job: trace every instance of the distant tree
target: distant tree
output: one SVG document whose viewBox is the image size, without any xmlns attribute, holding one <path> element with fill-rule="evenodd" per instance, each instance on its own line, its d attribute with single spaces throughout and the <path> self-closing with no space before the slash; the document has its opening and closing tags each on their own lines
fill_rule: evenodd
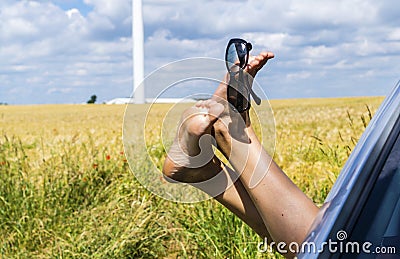
<svg viewBox="0 0 400 259">
<path fill-rule="evenodd" d="M 96 102 L 97 98 L 97 96 L 96 95 L 92 95 L 88 101 L 87 100 L 87 104 L 94 104 Z"/>
</svg>

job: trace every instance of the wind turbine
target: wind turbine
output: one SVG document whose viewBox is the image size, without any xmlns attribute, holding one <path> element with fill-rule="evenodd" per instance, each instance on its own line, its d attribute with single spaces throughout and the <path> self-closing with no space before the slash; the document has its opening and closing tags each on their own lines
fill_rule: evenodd
<svg viewBox="0 0 400 259">
<path fill-rule="evenodd" d="M 134 81 L 133 79 L 134 87 L 134 100 L 136 104 L 141 104 L 145 103 L 145 99 L 144 82 L 143 83 L 144 75 L 144 34 L 143 23 L 142 4 L 142 0 L 132 0 L 132 10 L 133 22 L 132 27 L 133 49 L 133 69 Z"/>
</svg>

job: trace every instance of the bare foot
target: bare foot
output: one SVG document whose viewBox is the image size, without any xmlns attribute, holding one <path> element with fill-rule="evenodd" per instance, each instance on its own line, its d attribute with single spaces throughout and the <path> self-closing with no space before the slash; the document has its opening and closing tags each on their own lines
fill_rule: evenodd
<svg viewBox="0 0 400 259">
<path fill-rule="evenodd" d="M 215 141 L 211 135 L 211 130 L 213 125 L 224 109 L 223 105 L 212 100 L 201 101 L 184 112 L 181 119 L 176 137 L 169 151 L 163 167 L 163 174 L 166 176 L 167 180 L 171 180 L 188 183 L 195 183 L 207 180 L 215 176 L 215 170 L 204 170 L 204 167 L 214 167 L 219 166 L 219 160 L 215 158 L 212 145 Z M 204 172 L 211 172 L 208 175 Z"/>
<path fill-rule="evenodd" d="M 224 113 L 220 117 L 220 118 L 213 126 L 218 147 L 226 157 L 229 157 L 231 149 L 231 139 L 232 137 L 243 142 L 248 141 L 247 134 L 245 134 L 246 128 L 250 127 L 251 125 L 248 111 L 244 112 L 240 117 L 237 113 L 230 111 L 227 100 L 227 91 L 228 73 L 223 81 L 215 91 L 212 99 L 222 104 L 226 107 Z M 268 61 L 270 59 L 274 58 L 274 54 L 270 52 L 262 52 L 256 56 L 250 56 L 248 64 L 244 70 L 250 76 L 249 80 L 251 86 L 254 78 L 257 74 L 264 66 Z"/>
<path fill-rule="evenodd" d="M 248 63 L 245 69 L 243 70 L 246 72 L 254 79 L 257 74 L 264 66 L 268 61 L 269 60 L 274 58 L 274 54 L 270 52 L 261 52 L 259 55 L 255 56 L 250 56 L 249 59 Z M 214 93 L 214 95 L 212 99 L 218 101 L 222 98 L 224 100 L 226 100 L 227 92 L 228 73 L 223 81 L 226 83 L 221 83 Z"/>
<path fill-rule="evenodd" d="M 245 69 L 245 71 L 249 73 L 253 78 L 255 77 L 259 70 L 261 70 L 268 60 L 274 58 L 274 54 L 270 52 L 261 52 L 259 55 L 255 56 L 251 56 L 249 57 L 249 61 L 247 66 Z"/>
<path fill-rule="evenodd" d="M 221 83 L 214 93 L 212 100 L 199 102 L 194 106 L 185 111 L 182 117 L 175 140 L 169 151 L 163 167 L 163 173 L 167 180 L 189 183 L 198 183 L 212 178 L 216 173 L 220 171 L 220 162 L 215 156 L 212 148 L 213 142 L 211 135 L 212 128 L 214 128 L 216 138 L 220 149 L 226 155 L 230 149 L 230 134 L 227 121 L 217 119 L 222 116 L 230 120 L 229 111 L 224 107 L 227 103 L 226 99 L 227 89 L 226 83 Z M 274 57 L 274 54 L 269 52 L 262 52 L 258 56 L 250 57 L 249 62 L 245 70 L 248 73 L 254 78 L 259 70 L 266 64 L 268 60 Z"/>
</svg>

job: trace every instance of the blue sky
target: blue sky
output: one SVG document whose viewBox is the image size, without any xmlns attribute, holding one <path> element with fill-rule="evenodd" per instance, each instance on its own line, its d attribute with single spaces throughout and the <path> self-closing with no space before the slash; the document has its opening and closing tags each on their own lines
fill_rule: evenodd
<svg viewBox="0 0 400 259">
<path fill-rule="evenodd" d="M 145 32 L 145 74 L 149 74 L 161 66 L 184 58 L 197 57 L 223 58 L 226 42 L 232 37 L 241 37 L 253 43 L 253 53 L 268 49 L 277 55 L 256 78 L 258 82 L 270 98 L 289 98 L 386 95 L 399 79 L 400 63 L 400 7 L 396 1 L 349 0 L 303 1 L 286 0 L 272 1 L 225 1 L 143 0 Z M 83 103 L 94 93 L 100 102 L 117 97 L 130 96 L 133 90 L 131 24 L 131 0 L 78 0 L 28 1 L 0 0 L 0 101 L 12 104 L 69 103 Z M 147 92 L 151 94 L 152 87 L 148 86 Z"/>
<path fill-rule="evenodd" d="M 85 3 L 81 0 L 55 0 L 51 2 L 61 8 L 65 11 L 67 11 L 75 8 L 78 9 L 81 14 L 85 16 L 91 11 L 93 11 L 93 6 L 90 5 Z"/>
</svg>

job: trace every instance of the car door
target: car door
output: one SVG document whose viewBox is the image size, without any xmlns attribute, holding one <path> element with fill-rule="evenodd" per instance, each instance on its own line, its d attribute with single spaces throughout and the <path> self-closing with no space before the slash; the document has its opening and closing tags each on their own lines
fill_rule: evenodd
<svg viewBox="0 0 400 259">
<path fill-rule="evenodd" d="M 297 258 L 400 258 L 400 83 L 398 83 L 384 101 L 359 141 L 349 158 L 327 198 L 306 239 Z"/>
</svg>

